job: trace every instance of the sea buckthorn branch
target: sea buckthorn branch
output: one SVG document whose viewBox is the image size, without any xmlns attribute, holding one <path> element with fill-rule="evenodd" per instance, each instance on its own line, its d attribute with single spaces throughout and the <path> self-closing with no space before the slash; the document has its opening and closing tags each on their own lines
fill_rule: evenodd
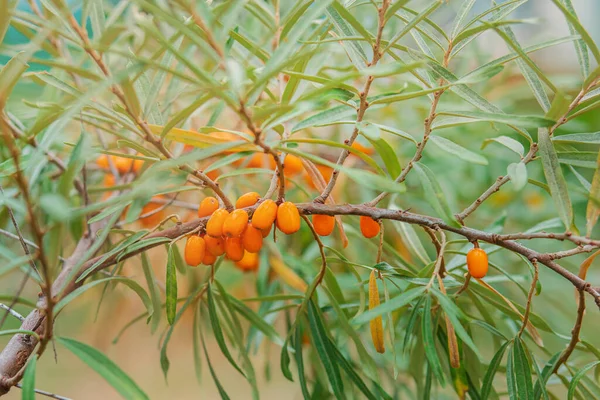
<svg viewBox="0 0 600 400">
<path fill-rule="evenodd" d="M 500 235 L 465 227 L 458 227 L 447 224 L 441 219 L 399 210 L 393 210 L 348 204 L 340 205 L 333 205 L 312 202 L 295 204 L 304 217 L 313 214 L 318 214 L 334 216 L 345 215 L 366 216 L 376 220 L 391 219 L 436 230 L 441 230 L 461 235 L 471 242 L 478 240 L 493 244 L 522 255 L 531 260 L 536 260 L 571 282 L 581 295 L 585 292 L 591 295 L 600 308 L 600 294 L 590 283 L 560 266 L 546 253 L 541 253 L 529 248 L 514 240 L 504 239 L 512 235 Z M 2 382 L 13 377 L 22 367 L 34 350 L 37 340 L 27 335 L 19 334 L 13 337 L 0 355 L 0 395 L 5 394 L 11 387 L 2 386 Z M 100 255 L 88 260 L 74 273 L 73 269 L 88 248 L 95 235 L 81 239 L 72 256 L 65 261 L 65 266 L 53 284 L 56 292 L 63 298 L 84 283 L 76 281 L 82 273 L 101 260 L 105 255 Z M 171 228 L 149 234 L 145 238 L 167 238 L 172 240 L 205 226 L 210 217 L 204 217 L 185 223 L 180 223 Z M 44 321 L 46 316 L 38 310 L 43 309 L 45 300 L 43 297 L 39 303 L 39 308 L 31 312 L 22 323 L 22 329 L 32 330 L 41 335 L 44 333 Z M 120 254 L 113 254 L 105 259 L 96 266 L 94 272 L 99 272 L 115 264 Z M 512 234 L 523 240 L 530 236 L 561 241 L 562 235 L 547 233 L 543 237 L 539 234 Z M 123 256 L 121 261 L 160 245 L 151 243 Z M 251 216 L 257 206 L 245 208 Z M 100 229 L 95 222 L 93 226 L 94 233 Z M 315 279 L 325 275 L 322 269 Z M 13 386 L 19 381 L 11 380 Z M 600 247 L 596 242 L 593 246 Z"/>
<path fill-rule="evenodd" d="M 575 325 L 571 333 L 571 339 L 567 347 L 561 355 L 554 368 L 552 373 L 557 373 L 561 365 L 567 362 L 577 345 L 579 341 L 580 333 L 582 327 L 583 317 L 585 313 L 586 302 L 585 301 L 584 293 L 581 289 L 578 292 L 578 307 Z"/>
<path fill-rule="evenodd" d="M 164 145 L 161 138 L 157 137 L 150 129 L 146 121 L 142 120 L 140 116 L 132 110 L 121 87 L 115 84 L 111 86 L 111 90 L 116 97 L 120 100 L 125 110 L 141 130 L 145 140 L 156 148 L 167 158 L 172 159 L 173 155 Z M 83 42 L 83 49 L 92 59 L 100 69 L 105 77 L 110 77 L 111 74 L 101 55 L 93 48 L 87 33 L 79 24 L 75 19 L 72 13 L 68 13 L 67 18 L 71 26 Z M 179 169 L 198 178 L 203 184 L 211 189 L 222 201 L 226 209 L 233 210 L 233 205 L 226 195 L 221 189 L 219 185 L 201 171 L 197 170 L 186 164 L 179 167 Z"/>
<path fill-rule="evenodd" d="M 523 317 L 522 325 L 518 333 L 518 337 L 522 335 L 526 328 L 528 323 L 531 310 L 533 295 L 536 289 L 537 284 L 539 275 L 539 270 L 537 260 L 533 259 L 532 258 L 531 263 L 534 269 L 534 272 L 530 288 L 528 293 L 526 306 L 525 311 Z"/>
<path fill-rule="evenodd" d="M 368 65 L 370 68 L 376 66 L 379 61 L 383 56 L 383 52 L 381 48 L 383 32 L 386 23 L 385 14 L 392 0 L 384 0 L 378 10 L 378 28 L 375 41 L 372 48 L 373 52 L 372 60 Z M 369 75 L 360 94 L 360 101 L 357 113 L 356 123 L 350 138 L 343 143 L 351 147 L 359 134 L 359 129 L 358 124 L 362 121 L 369 106 L 368 100 L 367 100 L 371 86 L 376 77 Z M 335 168 L 325 188 L 321 194 L 313 200 L 316 202 L 323 204 L 333 190 L 340 172 L 340 170 Z M 341 166 L 350 154 L 349 149 L 343 149 L 338 158 L 336 165 Z"/>
<path fill-rule="evenodd" d="M 438 241 L 436 237 L 435 241 L 439 243 L 439 248 L 437 248 L 437 256 L 436 261 L 434 266 L 434 270 L 430 280 L 425 288 L 430 288 L 433 284 L 437 278 L 442 288 L 443 286 L 443 282 L 440 275 L 441 268 L 444 262 L 444 254 L 447 242 L 445 233 L 440 229 L 435 229 L 440 232 L 441 241 Z M 434 229 L 427 228 L 429 230 L 434 231 Z M 445 293 L 445 288 L 443 290 Z"/>
<path fill-rule="evenodd" d="M 492 195 L 500 190 L 503 185 L 510 181 L 510 177 L 508 175 L 504 176 L 499 176 L 495 182 L 486 190 L 471 204 L 455 216 L 459 222 L 464 223 L 464 219 L 470 215 L 486 200 Z M 568 115 L 577 107 L 584 97 L 594 86 L 597 82 L 597 80 L 582 88 L 582 89 L 570 104 L 566 111 L 548 131 L 550 136 L 562 125 L 568 121 Z M 532 143 L 528 152 L 521 161 L 526 165 L 530 162 L 535 159 L 539 147 L 536 143 Z"/>
<path fill-rule="evenodd" d="M 432 131 L 432 125 L 437 115 L 436 112 L 441 96 L 448 88 L 443 88 L 433 93 L 433 98 L 428 115 L 424 121 L 424 132 L 422 140 L 417 144 L 417 148 L 412 158 L 408 163 L 401 171 L 395 182 L 400 183 L 404 182 L 408 174 L 412 169 L 415 163 L 421 159 L 426 145 Z M 375 207 L 380 202 L 390 194 L 387 192 L 382 192 L 376 198 L 365 204 L 371 207 Z M 450 58 L 451 52 L 453 48 L 453 43 L 451 41 L 444 55 L 442 64 L 444 68 L 447 68 Z M 438 83 L 440 87 L 443 85 L 444 80 L 441 77 Z"/>
</svg>

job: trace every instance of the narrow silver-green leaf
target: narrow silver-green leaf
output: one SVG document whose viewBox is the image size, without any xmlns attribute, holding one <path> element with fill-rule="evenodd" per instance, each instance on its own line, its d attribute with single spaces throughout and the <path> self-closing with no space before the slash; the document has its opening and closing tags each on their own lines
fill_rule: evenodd
<svg viewBox="0 0 600 400">
<path fill-rule="evenodd" d="M 484 165 L 488 165 L 487 159 L 483 156 L 467 149 L 443 137 L 437 136 L 430 136 L 430 140 L 438 147 L 446 152 L 463 160 L 475 164 Z"/>
<path fill-rule="evenodd" d="M 177 304 L 177 272 L 174 255 L 171 246 L 175 245 L 173 243 L 169 248 L 168 253 L 166 269 L 166 309 L 167 319 L 170 325 L 174 323 L 176 314 L 177 312 L 176 308 Z"/>
<path fill-rule="evenodd" d="M 460 224 L 456 219 L 447 202 L 445 193 L 443 191 L 434 173 L 426 166 L 420 163 L 415 163 L 414 166 L 415 171 L 419 177 L 419 179 L 424 191 L 424 196 L 428 202 L 440 217 L 450 224 L 460 228 Z"/>
<path fill-rule="evenodd" d="M 34 355 L 29 358 L 24 374 L 21 388 L 22 392 L 21 400 L 35 400 L 35 381 L 36 373 L 37 355 Z"/>
</svg>

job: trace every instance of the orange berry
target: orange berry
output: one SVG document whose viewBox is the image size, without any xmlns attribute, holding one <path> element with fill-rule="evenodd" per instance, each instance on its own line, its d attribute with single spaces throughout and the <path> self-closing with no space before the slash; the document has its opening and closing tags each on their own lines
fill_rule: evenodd
<svg viewBox="0 0 600 400">
<path fill-rule="evenodd" d="M 373 155 L 375 152 L 374 148 L 365 146 L 360 143 L 356 141 L 350 146 L 353 148 L 368 155 Z"/>
<path fill-rule="evenodd" d="M 206 235 L 205 240 L 207 252 L 216 257 L 223 255 L 225 253 L 224 240 L 220 237 L 213 237 Z"/>
<path fill-rule="evenodd" d="M 285 202 L 280 204 L 277 210 L 277 226 L 283 233 L 287 234 L 291 234 L 297 232 L 300 228 L 300 215 L 297 208 L 293 203 L 289 202 Z"/>
<path fill-rule="evenodd" d="M 288 154 L 284 160 L 284 170 L 285 174 L 290 176 L 295 175 L 301 173 L 304 169 L 302 162 L 300 158 L 294 155 Z"/>
<path fill-rule="evenodd" d="M 329 236 L 333 232 L 335 225 L 335 217 L 326 215 L 321 215 L 317 214 L 312 216 L 312 221 L 314 228 L 318 235 L 323 236 Z"/>
<path fill-rule="evenodd" d="M 121 174 L 129 173 L 132 168 L 133 164 L 133 159 L 131 159 L 123 157 L 116 156 L 114 160 L 114 163 L 116 168 L 119 172 Z"/>
<path fill-rule="evenodd" d="M 217 209 L 211 216 L 206 226 L 206 233 L 210 236 L 215 237 L 219 237 L 223 236 L 223 227 L 225 220 L 229 215 L 228 211 L 224 209 Z"/>
<path fill-rule="evenodd" d="M 115 178 L 112 174 L 108 174 L 104 176 L 103 182 L 103 186 L 108 187 L 113 187 L 115 184 Z"/>
<path fill-rule="evenodd" d="M 256 271 L 259 267 L 259 256 L 257 253 L 253 253 L 245 251 L 242 258 L 234 264 L 242 271 L 247 272 Z"/>
<path fill-rule="evenodd" d="M 480 279 L 486 276 L 489 267 L 488 262 L 488 258 L 487 254 L 483 249 L 479 248 L 472 248 L 467 254 L 467 265 L 469 273 L 472 277 Z"/>
<path fill-rule="evenodd" d="M 223 224 L 223 235 L 230 237 L 240 237 L 246 228 L 248 224 L 248 215 L 246 211 L 238 209 L 239 210 L 235 210 L 227 216 Z"/>
<path fill-rule="evenodd" d="M 212 181 L 216 180 L 219 176 L 220 175 L 218 170 L 212 170 L 205 173 Z"/>
<path fill-rule="evenodd" d="M 241 239 L 238 237 L 229 237 L 225 239 L 225 253 L 227 258 L 233 261 L 239 261 L 243 258 L 244 254 L 244 250 Z"/>
<path fill-rule="evenodd" d="M 204 240 L 201 236 L 193 235 L 188 238 L 185 246 L 184 253 L 185 262 L 191 266 L 197 266 L 201 263 L 205 255 L 206 245 Z"/>
<path fill-rule="evenodd" d="M 265 230 L 269 229 L 274 222 L 277 216 L 277 212 L 278 208 L 276 202 L 270 199 L 267 199 L 258 206 L 253 215 L 252 220 L 252 226 L 258 229 Z"/>
<path fill-rule="evenodd" d="M 105 154 L 101 154 L 96 160 L 96 164 L 101 168 L 107 170 L 110 168 L 109 160 L 109 156 Z M 113 161 L 114 163 L 114 156 L 110 156 Z"/>
<path fill-rule="evenodd" d="M 262 231 L 253 227 L 252 225 L 248 225 L 245 231 L 242 236 L 242 242 L 244 247 L 246 251 L 253 253 L 258 253 L 262 247 L 263 241 Z"/>
<path fill-rule="evenodd" d="M 145 161 L 144 160 L 136 159 L 134 160 L 133 161 L 133 172 L 137 173 L 141 170 L 143 166 Z M 143 154 L 138 152 L 137 155 L 140 156 L 144 156 Z"/>
<path fill-rule="evenodd" d="M 239 209 L 239 208 L 243 208 L 252 206 L 256 204 L 260 198 L 260 195 L 256 192 L 248 192 L 239 197 L 235 204 L 235 207 Z"/>
<path fill-rule="evenodd" d="M 254 153 L 256 154 L 252 155 L 246 166 L 248 168 L 263 168 L 264 164 L 265 158 L 263 153 Z"/>
<path fill-rule="evenodd" d="M 271 231 L 271 226 L 270 226 L 266 229 L 264 229 L 260 230 L 263 238 L 264 238 L 268 237 Z"/>
<path fill-rule="evenodd" d="M 207 265 L 211 265 L 215 263 L 217 259 L 217 256 L 214 255 L 207 251 L 206 251 L 202 260 L 202 264 Z"/>
<path fill-rule="evenodd" d="M 380 227 L 378 222 L 371 218 L 366 216 L 360 216 L 360 228 L 362 233 L 365 238 L 372 238 L 378 235 L 380 231 Z"/>
<path fill-rule="evenodd" d="M 165 217 L 165 213 L 164 209 L 153 214 L 139 220 L 142 225 L 147 228 L 153 227 L 159 224 Z M 140 215 L 147 214 L 163 206 L 157 203 L 148 203 L 143 207 Z"/>
<path fill-rule="evenodd" d="M 199 206 L 198 211 L 198 217 L 201 218 L 208 216 L 209 216 L 219 208 L 219 204 L 217 199 L 213 197 L 206 197 L 206 198 L 202 200 Z"/>
</svg>

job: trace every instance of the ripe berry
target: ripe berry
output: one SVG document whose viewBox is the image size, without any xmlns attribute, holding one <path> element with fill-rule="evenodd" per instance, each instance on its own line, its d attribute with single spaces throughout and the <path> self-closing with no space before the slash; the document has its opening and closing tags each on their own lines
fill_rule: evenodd
<svg viewBox="0 0 600 400">
<path fill-rule="evenodd" d="M 256 204 L 260 198 L 260 195 L 256 192 L 248 192 L 239 197 L 235 205 L 236 208 L 243 208 L 252 206 Z"/>
<path fill-rule="evenodd" d="M 248 215 L 246 211 L 237 209 L 232 212 L 232 213 L 227 216 L 223 224 L 223 235 L 230 237 L 240 237 L 246 228 L 248 224 Z"/>
<path fill-rule="evenodd" d="M 225 253 L 227 258 L 233 261 L 239 261 L 243 258 L 244 254 L 244 250 L 241 239 L 238 237 L 229 237 L 225 239 Z"/>
<path fill-rule="evenodd" d="M 312 216 L 312 221 L 314 228 L 318 235 L 323 236 L 329 236 L 333 232 L 335 225 L 335 217 L 331 216 L 317 214 Z"/>
<path fill-rule="evenodd" d="M 241 271 L 246 272 L 256 271 L 259 267 L 259 256 L 257 253 L 253 253 L 246 251 L 243 256 L 241 260 L 237 261 L 235 264 Z"/>
<path fill-rule="evenodd" d="M 360 143 L 356 141 L 350 146 L 353 148 L 359 151 L 368 155 L 373 155 L 375 152 L 374 148 L 365 146 Z"/>
<path fill-rule="evenodd" d="M 198 213 L 198 217 L 201 218 L 211 215 L 214 212 L 219 208 L 219 204 L 217 199 L 213 197 L 206 197 L 206 198 L 202 200 L 199 206 Z"/>
<path fill-rule="evenodd" d="M 131 159 L 123 157 L 116 156 L 114 160 L 114 163 L 117 170 L 122 174 L 128 173 L 132 169 L 133 163 L 133 159 Z"/>
<path fill-rule="evenodd" d="M 203 260 L 205 256 L 205 252 L 206 246 L 204 239 L 202 237 L 195 235 L 188 237 L 185 247 L 184 254 L 185 261 L 188 265 L 192 266 L 196 266 L 200 264 Z"/>
<path fill-rule="evenodd" d="M 252 224 L 255 228 L 263 230 L 269 229 L 274 222 L 277 215 L 278 208 L 276 202 L 270 199 L 267 199 L 258 206 L 253 215 L 252 220 Z"/>
<path fill-rule="evenodd" d="M 482 249 L 477 247 L 470 250 L 467 254 L 467 265 L 469 273 L 472 277 L 480 279 L 486 276 L 489 267 L 487 253 Z"/>
<path fill-rule="evenodd" d="M 285 202 L 280 204 L 277 210 L 277 226 L 283 233 L 288 234 L 292 234 L 296 232 L 300 229 L 300 215 L 297 208 L 293 203 L 289 202 Z"/>
<path fill-rule="evenodd" d="M 262 247 L 263 241 L 262 231 L 255 228 L 251 225 L 248 225 L 245 231 L 242 236 L 242 242 L 245 250 L 251 253 L 258 253 Z"/>
<path fill-rule="evenodd" d="M 215 263 L 217 259 L 217 256 L 214 255 L 207 251 L 206 251 L 202 260 L 202 264 L 207 265 L 211 265 Z"/>
<path fill-rule="evenodd" d="M 149 228 L 153 227 L 159 224 L 165 217 L 165 213 L 164 209 L 146 217 L 139 220 L 143 227 Z M 163 206 L 161 204 L 155 203 L 150 202 L 143 207 L 141 211 L 140 215 L 148 214 Z"/>
<path fill-rule="evenodd" d="M 284 160 L 284 173 L 289 176 L 297 175 L 297 174 L 301 173 L 304 169 L 302 162 L 300 158 L 294 155 L 288 154 Z"/>
<path fill-rule="evenodd" d="M 144 160 L 136 159 L 134 160 L 133 161 L 133 172 L 138 173 L 142 168 L 144 164 Z M 139 156 L 143 156 L 143 154 L 138 152 L 137 155 Z"/>
<path fill-rule="evenodd" d="M 260 230 L 263 238 L 264 238 L 268 237 L 271 231 L 271 226 L 270 226 L 266 229 L 264 229 Z"/>
<path fill-rule="evenodd" d="M 96 160 L 96 164 L 101 168 L 107 170 L 109 170 L 110 166 L 109 160 L 109 156 L 104 154 L 101 154 Z M 113 161 L 114 163 L 114 156 L 110 156 Z"/>
<path fill-rule="evenodd" d="M 224 240 L 220 237 L 216 238 L 207 235 L 205 238 L 207 253 L 209 253 L 216 257 L 223 255 L 225 253 Z"/>
<path fill-rule="evenodd" d="M 360 216 L 360 228 L 362 233 L 364 237 L 368 238 L 372 238 L 378 235 L 380 231 L 380 227 L 378 222 L 371 218 L 366 216 Z"/>
<path fill-rule="evenodd" d="M 224 209 L 217 209 L 211 216 L 206 226 L 206 233 L 210 236 L 215 237 L 219 237 L 223 236 L 223 227 L 225 219 L 229 216 L 229 212 Z"/>
</svg>

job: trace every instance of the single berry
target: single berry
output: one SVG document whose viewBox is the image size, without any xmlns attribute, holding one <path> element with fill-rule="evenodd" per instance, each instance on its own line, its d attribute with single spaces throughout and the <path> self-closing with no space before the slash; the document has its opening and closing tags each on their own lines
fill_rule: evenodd
<svg viewBox="0 0 600 400">
<path fill-rule="evenodd" d="M 380 227 L 378 222 L 371 218 L 366 216 L 360 216 L 360 228 L 362 233 L 365 238 L 372 238 L 378 235 L 380 231 Z"/>
<path fill-rule="evenodd" d="M 274 222 L 277 216 L 277 212 L 278 208 L 276 202 L 270 199 L 267 199 L 258 206 L 254 213 L 252 217 L 252 224 L 255 228 L 263 230 L 269 229 Z"/>
<path fill-rule="evenodd" d="M 280 204 L 277 210 L 277 226 L 283 233 L 288 234 L 292 234 L 296 232 L 300 229 L 300 224 L 301 220 L 300 215 L 297 208 L 293 203 L 289 202 L 285 202 Z"/>
<path fill-rule="evenodd" d="M 215 238 L 207 235 L 205 238 L 206 248 L 207 252 L 216 257 L 223 255 L 225 253 L 224 240 L 220 237 Z"/>
<path fill-rule="evenodd" d="M 255 228 L 251 225 L 248 225 L 245 231 L 242 235 L 242 242 L 244 247 L 246 251 L 253 253 L 258 253 L 262 247 L 263 241 L 262 231 Z"/>
<path fill-rule="evenodd" d="M 188 237 L 185 247 L 184 254 L 185 261 L 188 265 L 193 266 L 198 266 L 203 260 L 205 256 L 206 245 L 204 240 L 202 237 L 195 235 Z"/>
<path fill-rule="evenodd" d="M 219 204 L 217 199 L 213 197 L 206 197 L 206 198 L 202 200 L 199 206 L 198 211 L 198 217 L 201 218 L 206 217 L 211 215 L 219 208 Z"/>
<path fill-rule="evenodd" d="M 477 247 L 470 250 L 467 254 L 467 264 L 468 270 L 471 276 L 478 279 L 485 277 L 488 271 L 489 266 L 487 253 L 482 249 Z"/>
<path fill-rule="evenodd" d="M 259 255 L 256 253 L 252 253 L 245 250 L 243 257 L 238 261 L 235 264 L 241 271 L 246 272 L 256 271 L 259 267 Z"/>
<path fill-rule="evenodd" d="M 326 215 L 321 215 L 317 214 L 312 216 L 312 221 L 314 228 L 318 235 L 323 236 L 329 236 L 333 232 L 335 225 L 335 217 Z"/>
<path fill-rule="evenodd" d="M 244 254 L 244 250 L 241 239 L 238 237 L 229 237 L 225 239 L 225 253 L 228 259 L 234 261 L 239 261 L 243 258 Z"/>
<path fill-rule="evenodd" d="M 224 209 L 217 209 L 211 216 L 206 226 L 206 233 L 210 236 L 215 237 L 219 237 L 223 236 L 223 227 L 225 220 L 229 215 L 228 211 Z"/>
<path fill-rule="evenodd" d="M 223 235 L 229 237 L 240 237 L 245 230 L 248 224 L 248 215 L 246 211 L 238 209 L 229 214 L 225 220 L 223 224 Z"/>
<path fill-rule="evenodd" d="M 236 202 L 235 207 L 239 209 L 252 206 L 256 204 L 260 198 L 260 195 L 256 192 L 248 192 L 239 197 L 237 201 Z"/>
</svg>

